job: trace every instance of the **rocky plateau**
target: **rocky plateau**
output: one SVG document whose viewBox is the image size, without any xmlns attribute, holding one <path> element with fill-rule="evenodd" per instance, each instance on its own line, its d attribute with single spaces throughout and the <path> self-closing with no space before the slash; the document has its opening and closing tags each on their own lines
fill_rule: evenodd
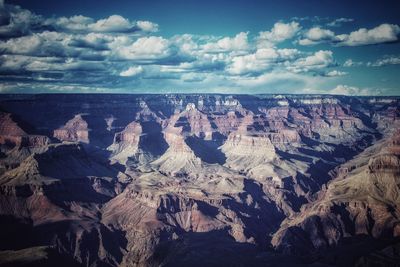
<svg viewBox="0 0 400 267">
<path fill-rule="evenodd" d="M 322 95 L 260 95 L 172 94 L 160 95 L 78 94 L 20 95 L 2 94 L 0 100 L 0 266 L 148 266 L 400 266 L 400 97 L 361 97 Z"/>
</svg>

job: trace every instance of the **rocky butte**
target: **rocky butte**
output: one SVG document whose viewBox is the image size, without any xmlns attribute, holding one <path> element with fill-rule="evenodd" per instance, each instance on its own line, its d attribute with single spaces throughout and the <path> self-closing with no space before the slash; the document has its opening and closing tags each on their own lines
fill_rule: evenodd
<svg viewBox="0 0 400 267">
<path fill-rule="evenodd" d="M 273 266 L 399 266 L 400 258 L 400 97 L 359 97 L 324 95 L 227 95 L 207 94 L 125 95 L 112 94 L 8 95 L 2 94 L 0 102 L 0 266 Z"/>
</svg>

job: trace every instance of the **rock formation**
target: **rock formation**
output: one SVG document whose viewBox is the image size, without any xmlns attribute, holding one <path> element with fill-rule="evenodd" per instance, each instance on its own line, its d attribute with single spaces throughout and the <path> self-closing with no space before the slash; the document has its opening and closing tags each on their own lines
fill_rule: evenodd
<svg viewBox="0 0 400 267">
<path fill-rule="evenodd" d="M 74 118 L 70 120 L 63 126 L 55 130 L 54 131 L 54 137 L 60 140 L 61 141 L 80 142 L 85 143 L 89 143 L 89 131 L 87 122 L 81 117 L 83 116 L 79 114 L 74 116 Z"/>
<path fill-rule="evenodd" d="M 185 142 L 184 136 L 182 135 L 183 127 L 181 126 L 175 127 L 176 124 L 180 117 L 180 114 L 176 114 L 170 118 L 168 125 L 164 130 L 164 137 L 169 146 L 168 150 L 158 159 L 150 164 L 159 171 L 173 176 L 178 175 L 183 175 L 188 174 L 198 169 L 201 169 L 202 163 L 200 159 L 199 159 Z"/>
<path fill-rule="evenodd" d="M 365 150 L 352 160 L 338 167 L 337 178 L 330 183 L 325 191 L 321 192 L 319 199 L 304 206 L 301 211 L 283 222 L 281 228 L 274 236 L 272 243 L 279 249 L 288 253 L 310 253 L 336 246 L 345 238 L 349 239 L 364 235 L 377 239 L 384 239 L 390 237 L 398 237 L 400 233 L 399 209 L 400 197 L 400 161 L 399 154 L 395 152 L 400 148 L 397 141 L 400 135 L 397 131 L 393 136 L 389 136 Z M 370 245 L 365 240 L 364 246 Z"/>
<path fill-rule="evenodd" d="M 48 266 L 64 263 L 69 266 L 305 266 L 349 266 L 367 264 L 392 264 L 400 239 L 400 132 L 400 99 L 395 97 L 355 97 L 312 95 L 179 95 L 71 95 L 56 99 L 52 95 L 34 96 L 0 96 L 0 264 L 11 266 L 19 263 Z"/>
<path fill-rule="evenodd" d="M 115 134 L 114 140 L 112 145 L 108 149 L 113 152 L 112 159 L 116 160 L 122 164 L 126 164 L 128 158 L 135 155 L 138 150 L 140 138 L 142 133 L 142 128 L 140 124 L 141 123 L 133 122 L 128 124 L 125 129 L 121 132 Z"/>
</svg>

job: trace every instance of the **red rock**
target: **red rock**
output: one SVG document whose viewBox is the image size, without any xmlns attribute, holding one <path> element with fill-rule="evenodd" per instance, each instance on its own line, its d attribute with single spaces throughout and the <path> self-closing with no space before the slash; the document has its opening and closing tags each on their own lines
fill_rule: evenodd
<svg viewBox="0 0 400 267">
<path fill-rule="evenodd" d="M 80 114 L 74 116 L 74 118 L 70 120 L 63 126 L 55 130 L 54 129 L 54 134 L 53 136 L 61 141 L 80 142 L 85 143 L 89 143 L 89 131 L 87 122 L 84 120 Z"/>
</svg>

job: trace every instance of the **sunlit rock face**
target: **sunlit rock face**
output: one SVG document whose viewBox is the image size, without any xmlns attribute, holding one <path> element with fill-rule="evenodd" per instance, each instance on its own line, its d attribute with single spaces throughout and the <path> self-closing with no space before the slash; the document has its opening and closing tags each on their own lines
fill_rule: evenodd
<svg viewBox="0 0 400 267">
<path fill-rule="evenodd" d="M 140 124 L 136 122 L 132 122 L 126 126 L 124 130 L 115 134 L 114 140 L 112 145 L 108 147 L 108 150 L 112 151 L 112 159 L 116 160 L 122 164 L 126 164 L 128 157 L 135 155 L 139 148 L 139 143 L 142 132 L 142 128 Z"/>
<path fill-rule="evenodd" d="M 180 95 L 72 95 L 55 96 L 49 95 L 0 95 L 0 223 L 0 256 L 51 263 L 60 258 L 71 266 L 262 266 L 274 265 L 303 266 L 307 264 L 337 266 L 350 266 L 356 262 L 374 262 L 376 255 L 387 255 L 386 250 L 397 247 L 400 234 L 400 134 L 400 99 L 392 97 L 354 97 L 315 95 Z"/>
<path fill-rule="evenodd" d="M 312 203 L 305 205 L 301 212 L 285 220 L 284 225 L 274 236 L 272 243 L 279 249 L 288 253 L 303 253 L 307 250 L 312 253 L 312 251 L 337 245 L 344 238 L 350 238 L 359 235 L 367 235 L 377 239 L 400 236 L 398 217 L 399 213 L 398 204 L 400 200 L 400 189 L 398 185 L 400 181 L 400 168 L 399 145 L 398 141 L 400 132 L 396 131 L 386 138 L 369 147 L 351 160 L 340 166 L 335 177 L 325 190 L 321 191 L 319 199 Z"/>
<path fill-rule="evenodd" d="M 78 142 L 89 143 L 89 131 L 87 122 L 82 118 L 82 115 L 78 114 L 79 115 L 75 115 L 73 119 L 69 120 L 65 125 L 55 130 L 54 131 L 54 137 L 60 140 L 61 141 L 65 141 Z"/>
</svg>

